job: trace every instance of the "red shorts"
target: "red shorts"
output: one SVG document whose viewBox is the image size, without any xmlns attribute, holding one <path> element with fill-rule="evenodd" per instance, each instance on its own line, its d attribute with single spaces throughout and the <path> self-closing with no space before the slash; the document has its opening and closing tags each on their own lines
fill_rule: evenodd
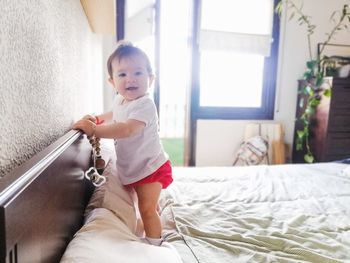
<svg viewBox="0 0 350 263">
<path fill-rule="evenodd" d="M 126 185 L 128 186 L 135 187 L 141 185 L 149 183 L 157 182 L 161 183 L 163 189 L 167 188 L 172 182 L 173 181 L 172 174 L 172 169 L 170 161 L 168 160 L 159 168 L 153 173 L 139 181 Z"/>
</svg>

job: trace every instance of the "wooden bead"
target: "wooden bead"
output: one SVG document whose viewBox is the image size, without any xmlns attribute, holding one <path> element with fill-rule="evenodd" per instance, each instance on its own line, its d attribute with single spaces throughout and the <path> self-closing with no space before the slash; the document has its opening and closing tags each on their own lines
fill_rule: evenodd
<svg viewBox="0 0 350 263">
<path fill-rule="evenodd" d="M 91 179 L 94 183 L 96 181 L 97 177 L 94 173 L 91 177 Z"/>
<path fill-rule="evenodd" d="M 101 158 L 97 158 L 96 161 L 96 169 L 99 169 L 97 170 L 105 168 L 105 161 Z"/>
<path fill-rule="evenodd" d="M 101 149 L 100 138 L 94 137 L 96 136 L 90 136 L 92 137 L 88 137 L 89 141 L 89 142 L 94 150 L 96 160 L 95 161 L 95 168 L 99 170 L 99 173 L 101 173 L 105 167 L 105 162 L 102 158 L 100 152 L 101 154 Z M 92 181 L 96 180 L 95 176 L 91 174 L 90 176 L 92 177 L 91 179 Z"/>
</svg>

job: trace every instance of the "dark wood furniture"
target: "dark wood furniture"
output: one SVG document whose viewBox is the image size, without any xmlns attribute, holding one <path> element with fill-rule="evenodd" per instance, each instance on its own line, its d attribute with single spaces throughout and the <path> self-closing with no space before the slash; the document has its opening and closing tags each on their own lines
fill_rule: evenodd
<svg viewBox="0 0 350 263">
<path fill-rule="evenodd" d="M 320 105 L 317 108 L 315 116 L 311 123 L 310 143 L 311 149 L 317 162 L 324 162 L 350 158 L 350 78 L 332 78 L 332 95 L 330 98 L 322 96 Z M 303 157 L 306 151 L 296 151 L 295 147 L 296 131 L 294 135 L 293 152 L 293 163 L 300 163 L 304 162 Z M 298 98 L 296 115 L 298 119 L 302 114 L 302 110 L 299 106 L 302 99 L 303 95 L 299 93 Z M 295 132 L 301 125 L 296 121 Z"/>
<path fill-rule="evenodd" d="M 12 263 L 37 262 L 44 262 L 53 263 L 59 261 L 68 243 L 74 234 L 82 225 L 84 208 L 93 190 L 91 183 L 84 179 L 84 173 L 88 168 L 90 163 L 91 147 L 88 141 L 77 131 L 70 131 L 65 135 L 21 166 L 0 180 L 0 262 Z"/>
</svg>

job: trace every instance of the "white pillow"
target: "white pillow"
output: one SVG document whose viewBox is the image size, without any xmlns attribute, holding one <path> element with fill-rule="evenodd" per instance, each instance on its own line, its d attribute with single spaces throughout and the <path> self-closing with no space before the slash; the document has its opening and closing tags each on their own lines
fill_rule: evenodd
<svg viewBox="0 0 350 263">
<path fill-rule="evenodd" d="M 132 196 L 132 192 L 122 185 L 117 175 L 115 151 L 108 153 L 109 160 L 103 173 L 107 178 L 106 183 L 100 187 L 96 188 L 85 210 L 85 224 L 74 236 L 67 248 L 60 262 L 63 263 L 88 263 L 93 262 L 97 263 L 114 262 L 140 263 L 144 262 L 161 263 L 165 262 L 170 263 L 180 263 L 182 262 L 177 252 L 166 247 L 160 247 L 142 243 L 139 238 L 135 235 L 136 221 L 136 214 Z M 105 154 L 104 158 L 108 157 Z"/>
<path fill-rule="evenodd" d="M 107 180 L 105 184 L 95 189 L 93 194 L 89 201 L 85 211 L 85 216 L 87 216 L 93 209 L 98 208 L 104 208 L 108 209 L 121 219 L 121 221 L 125 223 L 131 231 L 133 233 L 135 233 L 136 227 L 136 215 L 135 208 L 132 196 L 132 192 L 122 185 L 117 174 L 115 153 L 110 153 L 111 155 L 109 160 L 103 173 Z"/>
<path fill-rule="evenodd" d="M 104 208 L 97 208 L 92 211 L 87 218 L 87 223 L 75 234 L 74 238 L 69 244 L 60 262 L 63 263 L 92 263 L 118 262 L 137 263 L 145 263 L 149 262 L 156 263 L 183 263 L 177 252 L 166 247 L 160 247 L 142 243 L 119 218 L 114 215 L 111 211 Z"/>
</svg>

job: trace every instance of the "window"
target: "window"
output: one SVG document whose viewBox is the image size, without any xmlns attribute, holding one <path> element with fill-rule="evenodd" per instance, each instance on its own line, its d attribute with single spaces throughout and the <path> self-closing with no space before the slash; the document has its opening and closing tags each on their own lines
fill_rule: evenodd
<svg viewBox="0 0 350 263">
<path fill-rule="evenodd" d="M 160 113 L 160 132 L 163 139 L 174 140 L 177 148 L 185 146 L 180 152 L 186 155 L 181 161 L 185 160 L 185 164 L 194 165 L 195 161 L 196 124 L 198 119 L 259 119 L 273 119 L 278 48 L 279 30 L 279 18 L 274 12 L 274 6 L 278 0 L 185 0 L 177 1 L 155 0 L 117 0 L 126 2 L 127 9 L 135 10 L 126 14 L 126 39 L 136 42 L 154 58 L 157 77 L 154 96 Z M 152 48 L 156 49 L 152 55 Z"/>
<path fill-rule="evenodd" d="M 274 5 L 273 0 L 247 0 L 243 1 L 221 0 L 197 0 L 194 5 L 194 25 L 193 60 L 193 66 L 192 119 L 272 119 L 274 107 L 278 38 L 278 18 L 274 13 Z"/>
</svg>

